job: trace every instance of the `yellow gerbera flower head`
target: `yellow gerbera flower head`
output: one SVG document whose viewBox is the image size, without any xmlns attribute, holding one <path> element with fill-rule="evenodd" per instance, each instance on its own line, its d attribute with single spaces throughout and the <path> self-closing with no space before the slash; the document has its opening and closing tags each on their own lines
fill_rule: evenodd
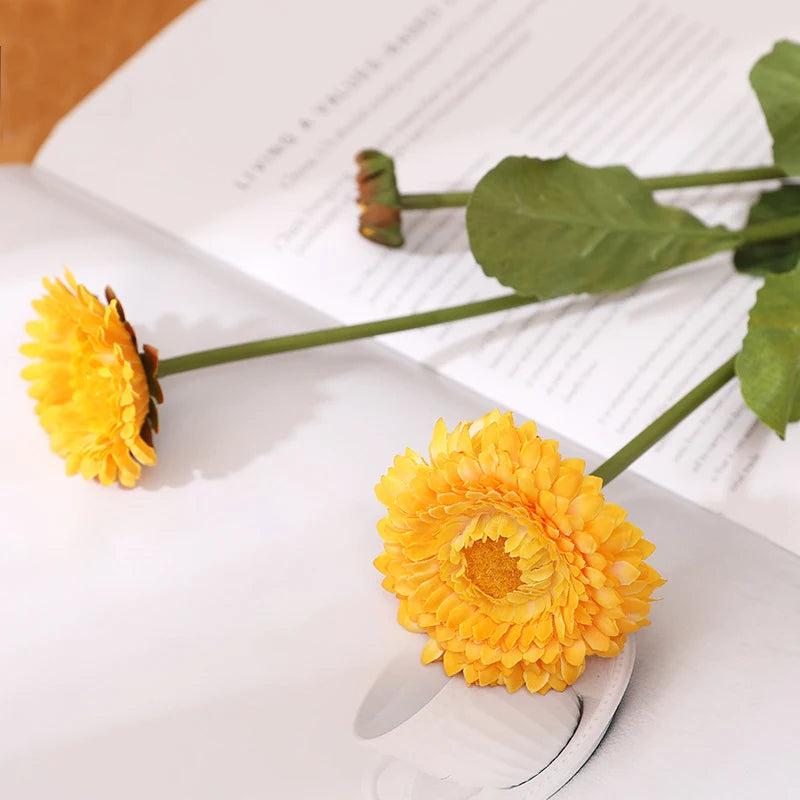
<svg viewBox="0 0 800 800">
<path fill-rule="evenodd" d="M 110 289 L 106 289 L 107 306 L 81 284 L 66 270 L 66 284 L 60 280 L 42 280 L 47 294 L 32 303 L 40 318 L 27 324 L 26 330 L 33 340 L 21 347 L 21 353 L 37 361 L 23 369 L 22 376 L 32 382 L 28 393 L 38 401 L 35 409 L 42 425 L 49 434 L 52 451 L 66 459 L 66 471 L 69 476 L 79 472 L 87 479 L 96 478 L 105 486 L 117 481 L 124 486 L 133 487 L 141 474 L 141 465 L 153 465 L 157 462 L 151 433 L 158 430 L 156 403 L 164 400 L 157 381 L 158 351 L 146 344 L 139 354 L 133 329 L 125 319 L 123 308 Z"/>
<path fill-rule="evenodd" d="M 397 457 L 375 491 L 389 513 L 377 524 L 385 548 L 374 564 L 386 576 L 382 585 L 400 600 L 398 619 L 407 629 L 429 635 L 421 655 L 423 664 L 441 660 L 448 676 L 461 672 L 468 684 L 503 685 L 512 693 L 524 684 L 531 693 L 565 689 L 584 672 L 587 655 L 614 656 L 622 650 L 627 635 L 647 624 L 651 592 L 664 582 L 645 560 L 654 550 L 620 507 L 603 501 L 601 478 L 584 475 L 584 461 L 560 458 L 556 440 L 541 440 L 532 421 L 516 427 L 511 414 L 495 411 L 474 422 L 461 422 L 451 433 L 439 419 L 430 447 L 430 463 L 411 450 Z"/>
</svg>

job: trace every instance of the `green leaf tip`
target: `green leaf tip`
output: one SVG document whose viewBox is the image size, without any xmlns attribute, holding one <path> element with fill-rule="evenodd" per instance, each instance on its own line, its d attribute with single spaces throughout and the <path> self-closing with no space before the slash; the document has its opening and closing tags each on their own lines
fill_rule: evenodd
<svg viewBox="0 0 800 800">
<path fill-rule="evenodd" d="M 768 275 L 757 295 L 756 302 L 750 312 L 747 331 L 742 348 L 736 360 L 736 372 L 740 380 L 742 394 L 746 404 L 768 426 L 777 433 L 780 438 L 784 438 L 787 424 L 800 419 L 800 259 L 792 272 Z"/>
<path fill-rule="evenodd" d="M 773 154 L 775 165 L 781 168 L 789 175 L 800 176 L 800 44 L 784 40 L 776 43 L 771 51 L 756 62 L 750 73 L 750 81 L 764 113 L 773 141 Z"/>
</svg>

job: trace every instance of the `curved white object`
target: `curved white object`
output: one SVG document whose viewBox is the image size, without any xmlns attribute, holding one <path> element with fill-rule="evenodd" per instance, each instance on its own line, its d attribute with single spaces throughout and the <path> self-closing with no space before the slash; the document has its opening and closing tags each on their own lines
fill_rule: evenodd
<svg viewBox="0 0 800 800">
<path fill-rule="evenodd" d="M 604 735 L 628 685 L 635 659 L 634 637 L 630 637 L 624 651 L 614 659 L 590 658 L 584 675 L 568 691 L 532 695 L 522 691 L 512 694 L 500 687 L 479 689 L 467 686 L 460 677 L 448 679 L 441 670 L 410 663 L 405 653 L 383 672 L 365 698 L 356 717 L 355 736 L 388 757 L 365 783 L 365 796 L 372 800 L 502 800 L 545 800 L 565 784 L 588 759 Z"/>
</svg>

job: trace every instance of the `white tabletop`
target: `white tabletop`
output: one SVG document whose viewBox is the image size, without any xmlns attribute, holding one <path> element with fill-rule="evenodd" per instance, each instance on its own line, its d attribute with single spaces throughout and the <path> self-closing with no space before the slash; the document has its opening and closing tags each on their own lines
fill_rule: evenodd
<svg viewBox="0 0 800 800">
<path fill-rule="evenodd" d="M 322 316 L 146 229 L 117 220 L 51 188 L 26 168 L 0 170 L 0 263 L 2 330 L 0 503 L 3 507 L 0 622 L 0 797 L 26 800 L 299 798 L 360 799 L 364 779 L 377 760 L 351 733 L 356 707 L 386 659 L 410 636 L 395 622 L 395 605 L 370 562 L 381 548 L 374 526 L 382 511 L 371 489 L 397 451 L 426 448 L 436 418 L 452 423 L 486 413 L 494 404 L 373 343 L 348 344 L 167 378 L 157 446 L 160 461 L 131 492 L 63 476 L 63 462 L 51 454 L 18 374 L 24 360 L 16 353 L 40 276 L 59 273 L 65 263 L 94 291 L 111 282 L 144 341 L 160 346 L 163 355 L 326 324 Z M 607 492 L 658 547 L 652 561 L 668 580 L 652 613 L 652 626 L 639 633 L 633 679 L 614 722 L 596 754 L 558 798 L 791 797 L 800 793 L 796 764 L 800 727 L 797 686 L 800 669 L 800 559 L 640 479 L 624 475 Z M 587 455 L 564 440 L 561 451 Z"/>
</svg>

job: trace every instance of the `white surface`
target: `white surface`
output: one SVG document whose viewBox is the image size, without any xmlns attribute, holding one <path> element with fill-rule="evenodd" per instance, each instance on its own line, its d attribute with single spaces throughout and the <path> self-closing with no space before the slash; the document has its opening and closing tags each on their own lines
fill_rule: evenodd
<svg viewBox="0 0 800 800">
<path fill-rule="evenodd" d="M 420 664 L 420 651 L 425 642 L 425 637 L 409 636 L 404 649 L 394 657 L 369 690 L 356 715 L 354 731 L 363 743 L 390 757 L 398 759 L 435 778 L 451 781 L 466 787 L 487 787 L 504 790 L 521 784 L 548 767 L 571 741 L 582 717 L 580 681 L 563 692 L 549 692 L 543 695 L 520 692 L 511 695 L 504 687 L 485 687 L 480 691 L 466 684 L 461 675 L 448 679 L 443 669 L 432 670 Z M 592 753 L 603 730 L 601 726 L 596 742 L 585 742 L 584 757 L 564 779 L 563 784 Z M 616 698 L 612 688 L 608 703 L 613 705 L 606 722 L 622 696 L 626 679 Z M 625 649 L 627 656 L 619 662 L 632 665 L 634 650 Z M 382 799 L 395 800 L 394 795 Z"/>
<path fill-rule="evenodd" d="M 502 690 L 474 691 L 457 678 L 444 682 L 444 687 L 423 710 L 370 743 L 388 756 L 365 782 L 369 800 L 547 800 L 571 779 L 594 752 L 610 724 L 629 683 L 635 662 L 637 637 L 630 636 L 622 653 L 612 659 L 592 658 L 580 679 L 564 693 L 549 692 L 545 695 L 509 695 Z M 400 697 L 407 693 L 405 684 L 415 684 L 406 651 L 389 673 Z M 497 770 L 506 770 L 515 761 L 516 777 L 514 784 L 496 782 Z M 364 705 L 357 715 L 356 734 L 363 725 Z M 549 758 L 544 751 L 551 747 Z"/>
<path fill-rule="evenodd" d="M 596 750 L 610 724 L 628 686 L 635 665 L 636 651 L 636 635 L 629 638 L 623 651 L 613 659 L 592 658 L 586 671 L 576 683 L 574 689 L 581 699 L 582 711 L 578 725 L 567 745 L 547 767 L 528 782 L 506 793 L 507 800 L 546 800 L 557 793 L 580 769 Z M 485 792 L 475 800 L 503 800 L 504 794 L 496 792 Z"/>
<path fill-rule="evenodd" d="M 57 273 L 65 263 L 93 289 L 114 285 L 143 341 L 155 343 L 166 356 L 197 347 L 321 325 L 318 314 L 140 227 L 122 225 L 40 184 L 29 169 L 0 170 L 0 361 L 2 556 L 0 560 L 0 796 L 17 800 L 89 800 L 302 798 L 306 800 L 357 800 L 376 757 L 351 734 L 356 709 L 370 685 L 408 635 L 395 621 L 396 606 L 370 563 L 381 547 L 374 525 L 383 512 L 371 489 L 395 454 L 407 446 L 425 450 L 438 415 L 450 424 L 485 413 L 492 403 L 375 344 L 346 345 L 182 375 L 164 381 L 166 397 L 157 444 L 160 462 L 132 492 L 63 477 L 63 461 L 51 455 L 18 372 L 24 361 L 17 351 L 41 275 Z M 800 671 L 800 559 L 747 531 L 632 476 L 624 476 L 608 492 L 659 547 L 652 561 L 667 579 L 648 628 L 639 634 L 636 670 L 615 721 L 595 755 L 559 795 L 559 799 L 792 797 L 800 793 L 796 754 L 800 740 L 797 677 Z M 564 453 L 588 455 L 564 441 Z"/>
<path fill-rule="evenodd" d="M 751 65 L 780 38 L 800 38 L 796 0 L 732 3 L 727 0 L 607 0 L 412 0 L 376 7 L 372 0 L 279 3 L 256 0 L 205 0 L 155 40 L 72 113 L 41 151 L 38 164 L 341 320 L 355 322 L 508 293 L 479 271 L 468 251 L 462 210 L 405 214 L 407 247 L 390 253 L 357 237 L 353 155 L 363 147 L 378 146 L 396 157 L 402 191 L 467 188 L 508 153 L 574 157 L 592 164 L 626 163 L 643 175 L 747 166 L 770 162 L 770 137 L 747 78 Z M 391 345 L 477 390 L 489 385 L 493 400 L 528 415 L 608 456 L 739 349 L 759 281 L 732 271 L 729 255 L 720 255 L 613 297 L 574 298 L 393 338 Z M 733 382 L 634 466 L 635 471 L 800 553 L 800 501 L 795 474 L 800 455 L 800 428 L 791 426 L 785 443 L 754 419 Z M 688 204 L 708 221 L 739 225 L 760 185 L 661 193 L 662 199 Z"/>
</svg>

